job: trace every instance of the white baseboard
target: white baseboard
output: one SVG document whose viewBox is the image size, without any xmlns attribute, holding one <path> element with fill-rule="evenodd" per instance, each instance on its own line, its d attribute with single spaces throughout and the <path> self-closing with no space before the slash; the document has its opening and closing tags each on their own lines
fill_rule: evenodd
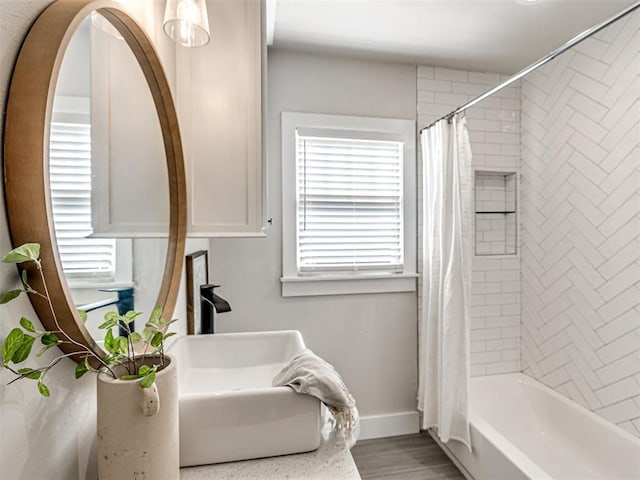
<svg viewBox="0 0 640 480">
<path fill-rule="evenodd" d="M 379 438 L 401 435 L 418 433 L 420 429 L 419 422 L 419 411 L 410 411 L 384 415 L 365 416 L 360 418 L 360 440 Z"/>
</svg>

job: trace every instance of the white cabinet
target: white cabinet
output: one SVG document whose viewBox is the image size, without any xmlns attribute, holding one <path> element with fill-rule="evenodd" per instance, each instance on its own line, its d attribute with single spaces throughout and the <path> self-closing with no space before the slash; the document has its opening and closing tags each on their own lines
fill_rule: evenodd
<svg viewBox="0 0 640 480">
<path fill-rule="evenodd" d="M 91 103 L 92 181 L 91 190 L 93 235 L 101 237 L 167 237 L 169 227 L 169 192 L 165 154 L 160 124 L 149 88 L 141 69 L 131 49 L 113 27 L 100 16 L 92 20 L 87 19 L 74 35 L 90 46 L 92 55 L 84 61 L 91 63 Z M 153 42 L 160 57 L 169 82 L 173 86 L 175 75 L 175 44 L 161 31 L 164 8 L 155 2 L 137 2 L 129 5 L 129 14 L 139 22 Z"/>
<path fill-rule="evenodd" d="M 211 39 L 207 46 L 195 48 L 176 47 L 176 91 L 178 111 L 185 153 L 188 183 L 188 235 L 208 237 L 225 236 L 263 236 L 264 217 L 263 206 L 263 69 L 265 55 L 263 35 L 262 2 L 254 0 L 216 0 L 207 2 Z"/>
<path fill-rule="evenodd" d="M 94 236 L 115 237 L 167 236 L 169 219 L 169 195 L 166 162 L 161 129 L 150 92 L 140 68 L 132 52 L 124 41 L 95 27 L 92 36 L 92 90 L 91 113 L 92 163 L 92 221 Z"/>
<path fill-rule="evenodd" d="M 158 50 L 173 90 L 180 123 L 188 182 L 188 235 L 194 237 L 263 236 L 265 204 L 263 182 L 263 98 L 266 57 L 263 22 L 263 2 L 259 0 L 207 0 L 211 39 L 205 47 L 185 48 L 174 43 L 162 32 L 163 8 L 157 2 L 138 2 L 132 15 L 143 24 Z M 162 139 L 154 107 L 138 65 L 124 42 L 108 32 L 97 29 L 92 42 L 93 67 L 92 134 L 94 146 L 93 221 L 96 236 L 166 236 L 168 216 L 168 191 Z"/>
</svg>

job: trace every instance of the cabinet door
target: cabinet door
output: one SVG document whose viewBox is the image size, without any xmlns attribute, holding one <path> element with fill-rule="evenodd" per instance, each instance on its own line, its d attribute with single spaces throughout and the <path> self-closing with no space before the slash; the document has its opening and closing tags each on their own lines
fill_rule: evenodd
<svg viewBox="0 0 640 480">
<path fill-rule="evenodd" d="M 101 237 L 166 237 L 168 232 L 169 200 L 166 161 L 161 129 L 151 94 L 141 69 L 131 50 L 115 30 L 104 20 L 94 22 L 87 22 L 90 28 L 91 60 L 91 126 L 92 148 L 92 217 L 93 235 Z M 153 2 L 138 2 L 129 13 L 143 25 L 162 59 L 170 84 L 173 78 L 175 46 L 162 31 L 163 9 Z"/>
<path fill-rule="evenodd" d="M 262 236 L 263 218 L 262 86 L 263 78 L 263 53 L 262 2 L 254 0 L 216 0 L 207 2 L 211 39 L 207 46 L 195 48 L 178 47 L 176 58 L 177 102 L 184 144 L 188 179 L 189 209 L 189 236 Z"/>
</svg>

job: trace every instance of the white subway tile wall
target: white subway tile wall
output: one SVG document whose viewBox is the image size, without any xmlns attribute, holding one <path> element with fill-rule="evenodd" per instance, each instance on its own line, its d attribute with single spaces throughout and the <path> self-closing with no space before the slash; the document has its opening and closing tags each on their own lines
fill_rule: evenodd
<svg viewBox="0 0 640 480">
<path fill-rule="evenodd" d="M 473 257 L 471 336 L 471 372 L 472 376 L 520 371 L 520 265 L 518 256 L 507 257 L 503 256 L 487 257 Z M 473 167 L 483 169 L 518 169 L 520 165 L 520 89 L 518 84 L 505 89 L 466 112 L 473 155 Z M 418 129 L 424 127 L 507 78 L 501 74 L 463 71 L 426 66 L 417 66 Z M 422 201 L 422 186 L 418 181 L 419 229 L 421 233 Z M 419 238 L 419 270 L 421 271 L 422 255 L 422 238 Z M 418 162 L 418 177 L 422 178 L 422 161 Z M 492 227 L 490 223 L 484 232 L 492 232 Z M 420 310 L 423 302 L 419 293 Z M 423 283 L 419 278 L 419 292 Z M 494 226 L 503 229 L 503 224 Z"/>
<path fill-rule="evenodd" d="M 635 435 L 640 436 L 640 136 L 639 118 L 640 84 L 639 78 L 640 14 L 635 13 L 615 23 L 525 78 L 522 82 L 522 272 L 522 365 L 525 372 Z"/>
</svg>

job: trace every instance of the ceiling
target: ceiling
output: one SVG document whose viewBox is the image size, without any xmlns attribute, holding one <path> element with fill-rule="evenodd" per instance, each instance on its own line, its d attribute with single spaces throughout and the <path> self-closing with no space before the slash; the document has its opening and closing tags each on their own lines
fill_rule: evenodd
<svg viewBox="0 0 640 480">
<path fill-rule="evenodd" d="M 324 52 L 395 61 L 492 72 L 514 73 L 550 52 L 585 30 L 637 2 L 637 0 L 538 0 L 534 2 L 526 0 L 267 0 L 267 16 L 274 47 L 316 52 Z"/>
</svg>

